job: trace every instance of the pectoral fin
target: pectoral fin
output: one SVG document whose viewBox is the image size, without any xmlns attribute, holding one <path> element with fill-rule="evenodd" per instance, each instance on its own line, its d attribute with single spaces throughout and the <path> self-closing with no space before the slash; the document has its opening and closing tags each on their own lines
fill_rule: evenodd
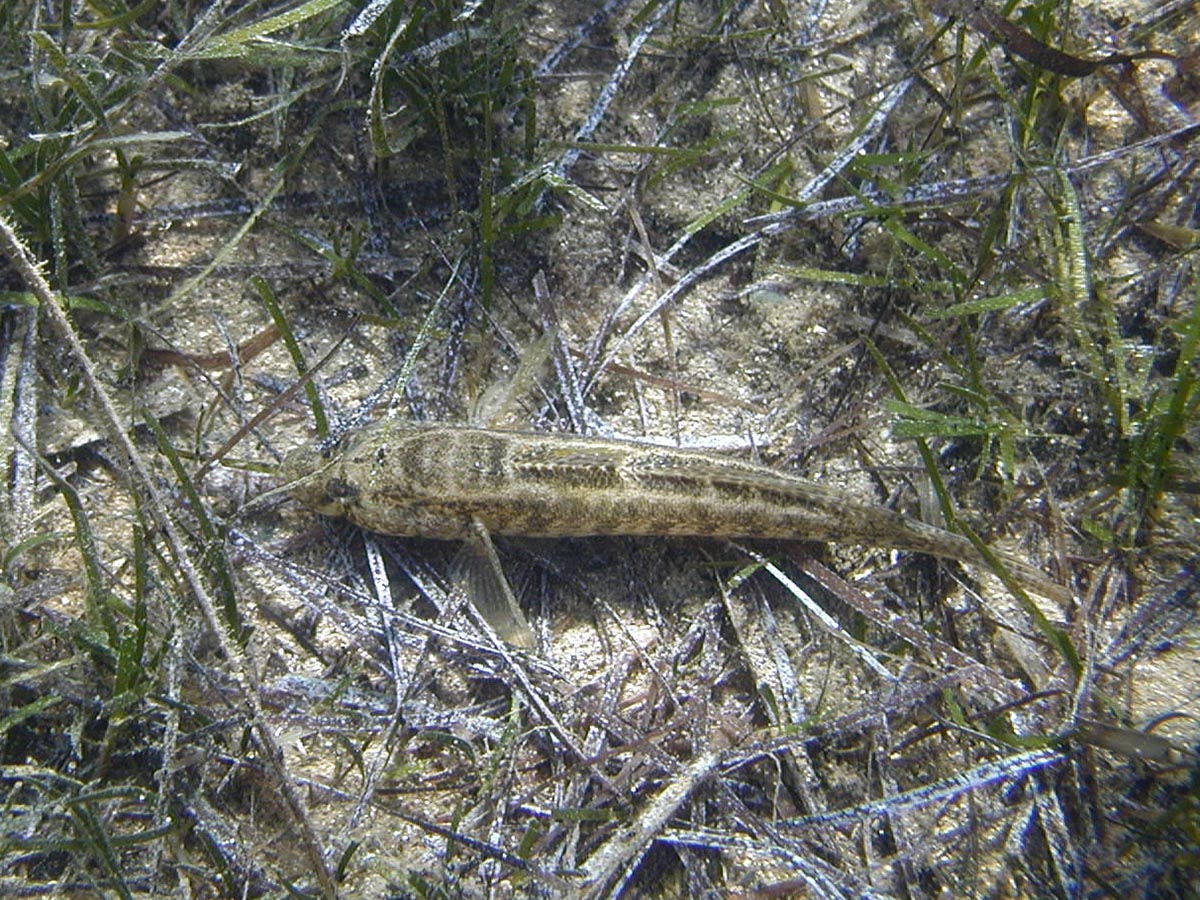
<svg viewBox="0 0 1200 900">
<path fill-rule="evenodd" d="M 462 585 L 467 597 L 482 617 L 504 641 L 516 647 L 527 649 L 536 647 L 536 639 L 503 573 L 497 553 L 486 528 L 482 522 L 474 520 L 472 535 L 466 539 L 452 563 L 451 572 L 453 580 Z"/>
</svg>

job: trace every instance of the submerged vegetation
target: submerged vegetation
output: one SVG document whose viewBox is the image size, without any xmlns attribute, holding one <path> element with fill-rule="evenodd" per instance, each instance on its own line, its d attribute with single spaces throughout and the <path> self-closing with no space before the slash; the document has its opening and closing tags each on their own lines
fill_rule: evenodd
<svg viewBox="0 0 1200 900">
<path fill-rule="evenodd" d="M 1200 876 L 1200 764 L 1197 760 L 1198 420 L 1197 21 L 1194 3 L 1126 4 L 1119 17 L 1082 3 L 792 5 L 784 2 L 442 2 L 61 5 L 14 0 L 0 4 L 0 450 L 0 896 L 139 896 L 1194 897 Z M 686 540 L 497 541 L 493 555 L 537 635 L 530 652 L 498 643 L 468 601 L 481 586 L 455 545 L 375 536 L 296 508 L 273 474 L 285 451 L 384 415 L 656 439 L 741 452 L 940 524 L 1039 565 L 1073 591 L 1069 605 L 1026 595 L 994 556 L 997 579 L 911 554 Z"/>
</svg>

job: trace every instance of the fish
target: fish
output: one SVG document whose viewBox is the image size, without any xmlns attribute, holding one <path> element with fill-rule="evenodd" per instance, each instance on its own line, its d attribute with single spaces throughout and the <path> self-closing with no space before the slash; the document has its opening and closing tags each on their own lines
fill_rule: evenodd
<svg viewBox="0 0 1200 900">
<path fill-rule="evenodd" d="M 351 432 L 332 443 L 310 443 L 286 455 L 280 470 L 295 499 L 317 512 L 346 519 L 367 530 L 386 535 L 468 541 L 481 525 L 489 534 L 547 538 L 627 535 L 840 542 L 914 552 L 955 560 L 993 571 L 993 562 L 965 537 L 881 506 L 860 502 L 845 492 L 750 462 L 709 452 L 645 444 L 634 441 L 556 433 L 539 433 L 384 419 Z M 1070 590 L 1027 561 L 1002 553 L 990 554 L 1025 588 L 1058 602 L 1070 602 Z"/>
</svg>

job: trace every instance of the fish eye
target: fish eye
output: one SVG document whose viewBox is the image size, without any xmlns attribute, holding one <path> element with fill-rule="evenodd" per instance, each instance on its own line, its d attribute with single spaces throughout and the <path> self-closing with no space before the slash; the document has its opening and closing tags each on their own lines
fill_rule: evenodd
<svg viewBox="0 0 1200 900">
<path fill-rule="evenodd" d="M 327 481 L 325 485 L 325 491 L 327 496 L 333 500 L 346 500 L 351 499 L 356 496 L 359 492 L 358 488 L 346 480 L 338 478 L 334 478 Z"/>
</svg>

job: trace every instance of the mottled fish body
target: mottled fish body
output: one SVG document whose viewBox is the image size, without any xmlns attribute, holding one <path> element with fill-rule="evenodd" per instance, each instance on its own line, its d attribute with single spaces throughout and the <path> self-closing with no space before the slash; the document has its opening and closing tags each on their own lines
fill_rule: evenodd
<svg viewBox="0 0 1200 900">
<path fill-rule="evenodd" d="M 572 537 L 606 535 L 658 535 L 835 541 L 924 553 L 991 568 L 973 544 L 964 537 L 885 508 L 853 501 L 843 492 L 755 464 L 708 453 L 610 439 L 438 425 L 424 426 L 385 420 L 356 431 L 322 452 L 315 444 L 297 450 L 287 457 L 281 470 L 298 500 L 319 512 L 345 518 L 366 529 L 384 534 L 442 539 L 468 539 L 479 521 L 493 534 L 538 537 Z M 999 554 L 1008 571 L 1030 589 L 1053 599 L 1069 600 L 1067 589 L 1024 561 Z"/>
</svg>

